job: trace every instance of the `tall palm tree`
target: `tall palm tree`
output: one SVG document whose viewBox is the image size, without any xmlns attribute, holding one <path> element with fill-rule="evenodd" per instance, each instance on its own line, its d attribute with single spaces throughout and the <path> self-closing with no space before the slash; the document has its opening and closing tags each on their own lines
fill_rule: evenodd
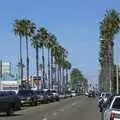
<svg viewBox="0 0 120 120">
<path fill-rule="evenodd" d="M 22 27 L 25 39 L 26 39 L 26 57 L 27 55 L 26 59 L 27 69 L 26 68 L 27 74 L 27 90 L 29 86 L 29 59 L 28 46 L 28 38 L 31 38 L 32 36 L 32 34 L 33 36 L 36 28 L 35 24 L 30 20 L 28 19 L 23 19 L 21 20 L 23 24 L 23 26 Z"/>
<path fill-rule="evenodd" d="M 67 91 L 68 81 L 68 72 L 71 68 L 72 66 L 70 62 L 66 60 L 65 59 L 63 66 L 66 71 L 66 75 L 64 76 L 66 76 L 65 83 L 65 91 Z"/>
<path fill-rule="evenodd" d="M 48 32 L 47 32 L 46 28 L 42 27 L 38 30 L 39 38 L 39 46 L 42 50 L 42 57 L 43 71 L 43 81 L 42 88 L 43 88 L 47 87 L 45 85 L 45 62 L 44 51 L 44 47 L 45 47 L 48 36 Z"/>
<path fill-rule="evenodd" d="M 23 87 L 23 65 L 22 52 L 22 38 L 24 35 L 23 27 L 24 27 L 23 21 L 21 19 L 17 19 L 14 21 L 13 28 L 14 33 L 17 37 L 18 35 L 20 39 L 20 45 L 19 43 L 20 47 L 20 52 L 19 50 L 20 54 L 19 52 L 20 56 L 20 60 L 19 64 L 20 68 L 20 73 L 21 83 Z"/>
<path fill-rule="evenodd" d="M 106 56 L 104 56 L 105 60 L 105 65 L 108 67 L 104 68 L 107 70 L 103 70 L 107 72 L 106 77 L 106 90 L 111 92 L 112 91 L 112 87 L 113 71 L 113 44 L 114 46 L 113 42 L 115 35 L 119 32 L 120 28 L 120 17 L 119 13 L 115 10 L 113 9 L 109 9 L 111 10 L 108 10 L 102 22 L 101 21 L 100 30 L 100 35 L 101 39 L 103 39 L 105 44 L 105 48 Z"/>
<path fill-rule="evenodd" d="M 56 44 L 57 46 L 57 40 L 56 36 L 52 34 L 51 37 L 52 42 L 51 53 L 51 86 L 53 89 L 53 85 L 55 81 L 53 77 L 55 74 L 55 68 L 53 66 L 55 58 L 56 46 L 57 48 Z"/>
<path fill-rule="evenodd" d="M 48 76 L 49 88 L 50 90 L 50 72 L 51 74 L 51 80 L 53 84 L 53 56 L 55 49 L 56 42 L 56 38 L 53 34 L 49 33 L 48 36 L 48 38 L 46 42 L 46 46 L 48 49 Z M 51 53 L 51 72 L 50 69 L 50 51 Z"/>
<path fill-rule="evenodd" d="M 39 34 L 35 34 L 32 38 L 32 46 L 35 48 L 36 52 L 36 69 L 37 83 L 37 90 L 39 90 L 39 78 L 38 80 L 39 74 Z"/>
</svg>

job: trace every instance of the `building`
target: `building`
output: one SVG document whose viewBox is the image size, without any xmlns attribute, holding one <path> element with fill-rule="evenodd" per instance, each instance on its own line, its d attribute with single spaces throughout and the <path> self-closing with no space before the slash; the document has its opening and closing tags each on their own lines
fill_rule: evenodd
<svg viewBox="0 0 120 120">
<path fill-rule="evenodd" d="M 0 90 L 12 90 L 16 92 L 17 92 L 18 88 L 19 88 L 19 84 L 15 77 L 12 75 L 6 73 L 1 75 L 3 76 L 1 77 L 0 78 Z"/>
<path fill-rule="evenodd" d="M 11 74 L 11 66 L 10 62 L 3 62 L 1 59 L 0 64 L 0 73 L 3 74 L 7 74 L 5 73 L 10 74 Z"/>
<path fill-rule="evenodd" d="M 10 62 L 3 62 L 1 59 L 0 62 L 0 90 L 12 90 L 17 91 L 19 87 L 19 83 L 17 79 L 16 80 L 16 76 L 12 75 L 11 69 L 11 65 Z"/>
</svg>

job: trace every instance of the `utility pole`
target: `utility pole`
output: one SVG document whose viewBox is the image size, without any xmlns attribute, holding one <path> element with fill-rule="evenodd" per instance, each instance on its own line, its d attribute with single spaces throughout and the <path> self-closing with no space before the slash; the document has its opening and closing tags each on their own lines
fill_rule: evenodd
<svg viewBox="0 0 120 120">
<path fill-rule="evenodd" d="M 116 93 L 119 94 L 119 65 L 116 65 Z"/>
</svg>

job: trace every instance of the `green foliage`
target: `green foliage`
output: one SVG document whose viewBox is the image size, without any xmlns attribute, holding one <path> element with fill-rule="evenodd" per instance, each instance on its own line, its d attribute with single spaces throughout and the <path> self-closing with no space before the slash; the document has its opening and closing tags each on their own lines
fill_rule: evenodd
<svg viewBox="0 0 120 120">
<path fill-rule="evenodd" d="M 84 79 L 84 76 L 81 71 L 77 68 L 73 68 L 70 75 L 71 79 L 71 84 L 73 89 L 77 81 L 81 81 L 81 83 Z"/>
</svg>

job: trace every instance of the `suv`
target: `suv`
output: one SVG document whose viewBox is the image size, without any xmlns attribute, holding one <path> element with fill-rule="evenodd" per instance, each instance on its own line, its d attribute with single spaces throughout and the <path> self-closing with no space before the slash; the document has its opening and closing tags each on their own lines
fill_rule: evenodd
<svg viewBox="0 0 120 120">
<path fill-rule="evenodd" d="M 36 91 L 35 91 L 37 95 L 37 98 L 38 102 L 43 103 L 47 103 L 47 96 L 44 91 L 40 90 Z"/>
<path fill-rule="evenodd" d="M 18 95 L 22 105 L 26 104 L 33 105 L 37 105 L 37 95 L 35 91 L 31 90 L 19 90 L 18 93 Z"/>
<path fill-rule="evenodd" d="M 21 106 L 20 101 L 15 92 L 9 91 L 0 91 L 0 112 L 6 112 L 8 116 L 13 114 L 14 112 L 15 111 L 20 110 Z"/>
</svg>

